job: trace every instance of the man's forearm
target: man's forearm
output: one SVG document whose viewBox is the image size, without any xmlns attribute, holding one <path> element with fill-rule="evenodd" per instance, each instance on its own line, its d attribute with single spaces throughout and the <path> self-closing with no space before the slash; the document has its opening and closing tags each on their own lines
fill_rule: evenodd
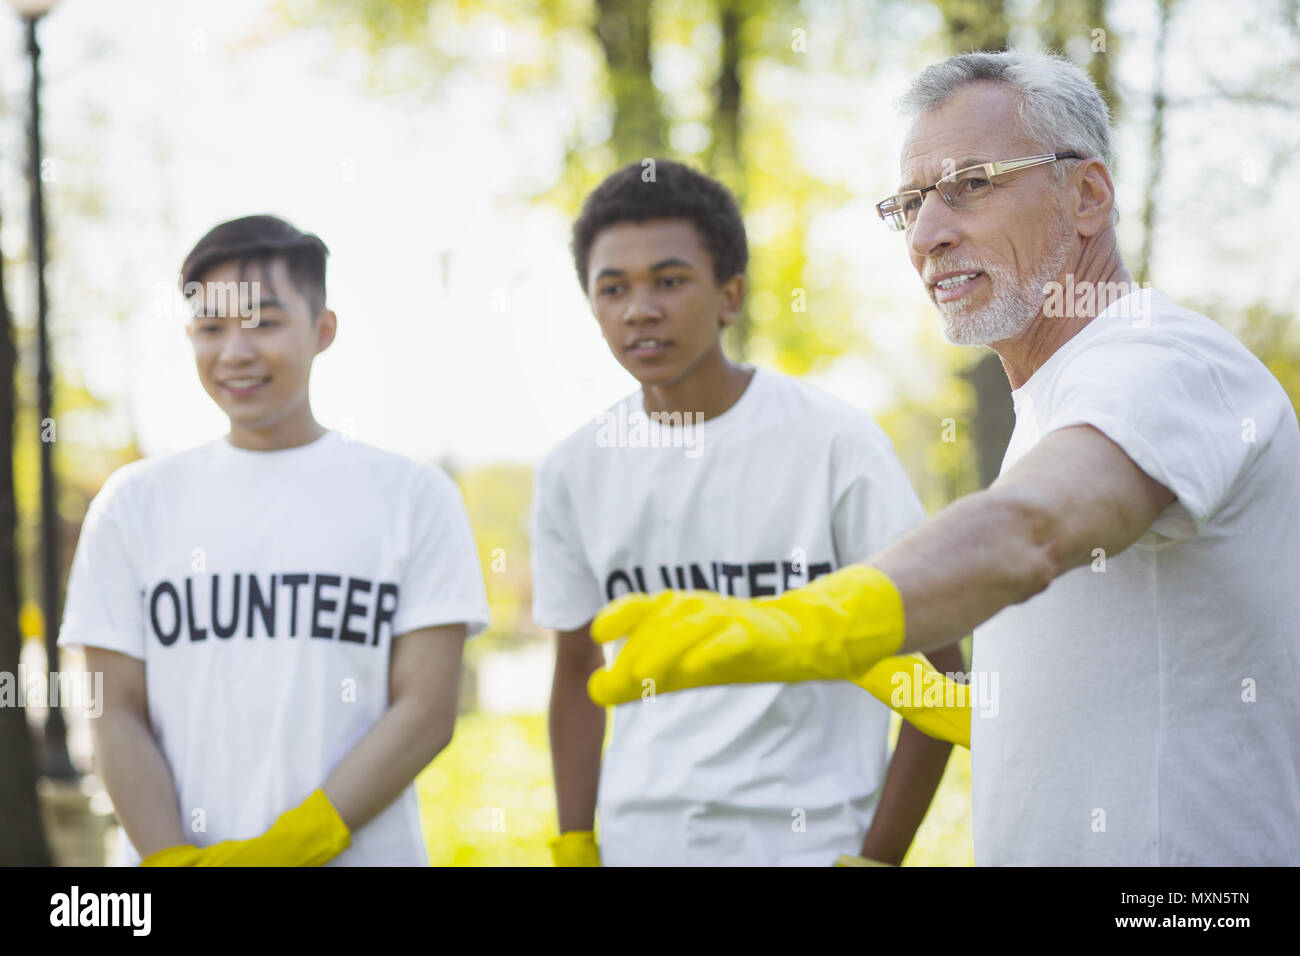
<svg viewBox="0 0 1300 956">
<path fill-rule="evenodd" d="M 928 736 L 904 721 L 902 726 L 875 814 L 863 844 L 861 855 L 870 859 L 900 865 L 929 807 L 946 767 L 952 748 L 952 744 Z M 960 649 L 954 645 L 926 653 L 932 664 L 943 674 L 965 670 Z"/>
<path fill-rule="evenodd" d="M 963 497 L 867 562 L 886 574 L 897 588 L 904 605 L 905 639 L 897 654 L 924 651 L 954 642 L 1006 606 L 1024 601 L 1043 590 L 1061 569 L 1053 548 L 1052 530 L 1040 512 L 1013 496 L 989 490 Z"/>
<path fill-rule="evenodd" d="M 549 711 L 549 730 L 560 832 L 593 830 L 599 778 L 602 746 L 605 730 L 605 710 L 592 703 L 587 692 L 587 674 L 580 668 L 568 668 L 557 662 Z"/>
<path fill-rule="evenodd" d="M 91 721 L 99 773 L 112 802 L 117 816 L 137 852 L 143 857 L 162 849 L 190 842 L 182 823 L 172 773 L 147 723 L 136 714 L 125 710 L 105 710 L 101 716 Z"/>
<path fill-rule="evenodd" d="M 454 733 L 455 712 L 447 707 L 431 708 L 426 701 L 413 697 L 394 701 L 378 722 L 349 750 L 324 782 L 323 788 L 341 818 L 353 832 L 370 821 L 397 798 L 416 777 L 450 742 Z"/>
</svg>

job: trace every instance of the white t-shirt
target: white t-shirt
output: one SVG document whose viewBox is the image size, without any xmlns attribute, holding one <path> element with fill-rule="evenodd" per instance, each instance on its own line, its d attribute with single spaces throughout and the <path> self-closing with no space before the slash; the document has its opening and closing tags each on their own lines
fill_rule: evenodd
<svg viewBox="0 0 1300 956">
<path fill-rule="evenodd" d="M 1151 289 L 1119 300 L 1071 339 L 1013 393 L 1017 424 L 1003 464 L 1004 473 L 1049 432 L 1072 425 L 1091 424 L 1119 445 L 1143 471 L 1178 495 L 1133 547 L 1062 575 L 1037 597 L 1004 610 L 975 631 L 973 669 L 1000 675 L 997 715 L 972 719 L 973 848 L 979 865 L 1293 865 L 1300 861 L 1300 491 L 1300 435 L 1291 402 L 1268 370 L 1224 329 Z"/>
<path fill-rule="evenodd" d="M 443 471 L 329 432 L 306 446 L 267 452 L 238 449 L 222 438 L 177 454 L 130 463 L 113 474 L 89 507 L 73 562 L 59 644 L 104 647 L 145 660 L 151 727 L 173 774 L 183 829 L 198 846 L 259 836 L 285 811 L 304 801 L 389 707 L 389 663 L 394 636 L 428 626 L 467 622 L 471 636 L 486 628 L 489 616 L 475 543 L 458 489 Z M 377 817 L 353 833 L 351 845 L 330 865 L 428 865 L 413 783 Z M 121 863 L 133 866 L 140 858 L 123 833 Z"/>
<path fill-rule="evenodd" d="M 535 621 L 560 631 L 580 628 L 609 600 L 631 591 L 702 589 L 744 597 L 773 595 L 866 557 L 924 519 L 924 512 L 885 435 L 868 416 L 810 385 L 759 368 L 737 403 L 721 415 L 692 427 L 648 421 L 639 390 L 558 445 L 538 467 L 535 478 L 532 552 Z M 823 681 L 698 688 L 614 707 L 612 738 L 603 758 L 598 795 L 599 840 L 606 865 L 830 865 L 839 853 L 858 853 L 875 808 L 887 761 L 888 709 L 852 683 Z"/>
</svg>

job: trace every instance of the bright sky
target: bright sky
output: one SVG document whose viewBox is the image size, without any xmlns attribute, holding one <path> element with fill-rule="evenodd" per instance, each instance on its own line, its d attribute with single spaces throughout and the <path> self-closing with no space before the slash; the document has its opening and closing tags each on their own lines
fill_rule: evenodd
<svg viewBox="0 0 1300 956">
<path fill-rule="evenodd" d="M 527 38 L 508 31 L 504 50 L 493 50 L 486 33 L 462 38 L 483 62 L 434 85 L 423 99 L 368 92 L 365 64 L 318 30 L 259 38 L 269 0 L 63 1 L 42 26 L 50 218 L 58 240 L 51 252 L 50 291 L 60 335 L 56 360 L 64 374 L 76 369 L 94 393 L 118 402 L 147 455 L 183 448 L 224 432 L 225 421 L 198 384 L 174 286 L 180 260 L 198 237 L 218 221 L 255 212 L 274 212 L 321 236 L 330 247 L 329 301 L 340 317 L 339 339 L 315 364 L 312 401 L 319 420 L 375 444 L 426 459 L 447 457 L 460 466 L 496 460 L 533 461 L 563 436 L 636 385 L 608 353 L 573 276 L 565 215 L 525 199 L 525 187 L 550 184 L 563 173 L 561 147 L 576 116 L 594 137 L 602 129 L 597 64 L 577 57 L 566 69 L 565 94 L 521 104 L 509 96 L 501 67 L 530 56 Z M 871 82 L 830 72 L 818 53 L 826 22 L 814 9 L 808 17 L 807 70 L 760 76 L 754 86 L 765 102 L 786 106 L 810 170 L 851 187 L 857 200 L 816 220 L 810 235 L 820 268 L 840 269 L 860 292 L 859 320 L 872 336 L 872 355 L 848 358 L 816 381 L 870 411 L 882 409 L 904 388 L 925 390 L 940 371 L 932 349 L 937 322 L 896 236 L 882 229 L 870 204 L 897 184 L 897 152 L 904 127 L 890 107 L 914 70 L 935 58 L 931 50 L 906 47 L 883 56 Z M 1300 208 L 1300 196 L 1290 180 L 1270 191 L 1264 144 L 1280 137 L 1299 142 L 1296 120 L 1267 110 L 1219 112 L 1187 112 L 1173 127 L 1156 282 L 1173 295 L 1216 295 L 1231 301 L 1262 294 L 1290 307 L 1299 292 L 1284 210 Z M 1171 45 L 1170 86 L 1179 91 L 1203 90 L 1206 56 L 1218 56 L 1229 79 L 1259 63 L 1269 42 L 1242 12 L 1195 0 L 1184 9 Z M 12 259 L 25 246 L 26 187 L 21 177 L 26 78 L 18 20 L 0 8 L 0 61 L 3 242 Z M 1131 252 L 1146 169 L 1143 104 L 1135 98 L 1120 135 L 1121 240 Z M 1111 37 L 1139 33 L 1117 56 L 1124 90 L 1137 96 L 1150 88 L 1151 14 L 1127 3 Z M 12 304 L 24 323 L 31 316 L 28 275 L 11 269 Z M 924 9 L 898 28 L 924 38 L 938 23 Z M 1235 255 L 1226 271 L 1205 240 L 1210 230 Z M 103 205 L 96 218 L 76 214 L 88 196 Z M 1241 216 L 1210 219 L 1210 210 L 1231 203 Z M 675 49 L 664 62 L 691 64 L 691 52 Z M 664 69 L 661 86 L 683 86 L 672 69 Z"/>
</svg>

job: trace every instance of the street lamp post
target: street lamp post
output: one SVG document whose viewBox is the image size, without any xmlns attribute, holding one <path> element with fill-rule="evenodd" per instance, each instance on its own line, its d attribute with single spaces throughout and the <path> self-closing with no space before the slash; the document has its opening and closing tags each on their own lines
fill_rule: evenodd
<svg viewBox="0 0 1300 956">
<path fill-rule="evenodd" d="M 57 642 L 60 616 L 59 525 L 53 463 L 53 442 L 46 439 L 45 426 L 52 416 L 52 383 L 47 316 L 48 302 L 45 279 L 46 249 L 40 127 L 40 50 L 37 39 L 37 25 L 58 0 L 8 0 L 26 23 L 27 47 L 31 64 L 29 136 L 30 229 L 36 285 L 38 355 L 38 400 L 40 427 L 42 609 L 44 622 L 46 654 L 50 673 L 57 671 L 59 660 Z M 43 770 L 46 776 L 57 779 L 71 779 L 77 776 L 67 749 L 66 727 L 60 707 L 55 706 L 51 694 L 44 733 Z"/>
</svg>

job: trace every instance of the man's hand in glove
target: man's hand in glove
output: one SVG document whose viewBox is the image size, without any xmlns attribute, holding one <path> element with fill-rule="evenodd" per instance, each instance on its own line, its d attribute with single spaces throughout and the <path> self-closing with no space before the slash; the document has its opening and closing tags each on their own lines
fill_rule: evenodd
<svg viewBox="0 0 1300 956">
<path fill-rule="evenodd" d="M 589 694 L 595 703 L 606 706 L 637 700 L 647 688 L 658 694 L 706 685 L 839 679 L 855 680 L 901 647 L 904 636 L 903 602 L 893 582 L 877 568 L 853 564 L 774 598 L 742 599 L 701 591 L 665 591 L 654 595 L 634 594 L 623 596 L 600 612 L 591 625 L 592 638 L 599 644 L 629 636 L 611 668 L 597 670 L 588 681 Z"/>
<path fill-rule="evenodd" d="M 205 848 L 183 845 L 164 849 L 142 860 L 141 866 L 263 866 L 296 867 L 320 866 L 335 857 L 350 845 L 351 833 L 322 789 L 317 789 L 300 805 L 280 815 L 272 826 L 260 837 L 235 841 L 225 841 Z"/>
</svg>

